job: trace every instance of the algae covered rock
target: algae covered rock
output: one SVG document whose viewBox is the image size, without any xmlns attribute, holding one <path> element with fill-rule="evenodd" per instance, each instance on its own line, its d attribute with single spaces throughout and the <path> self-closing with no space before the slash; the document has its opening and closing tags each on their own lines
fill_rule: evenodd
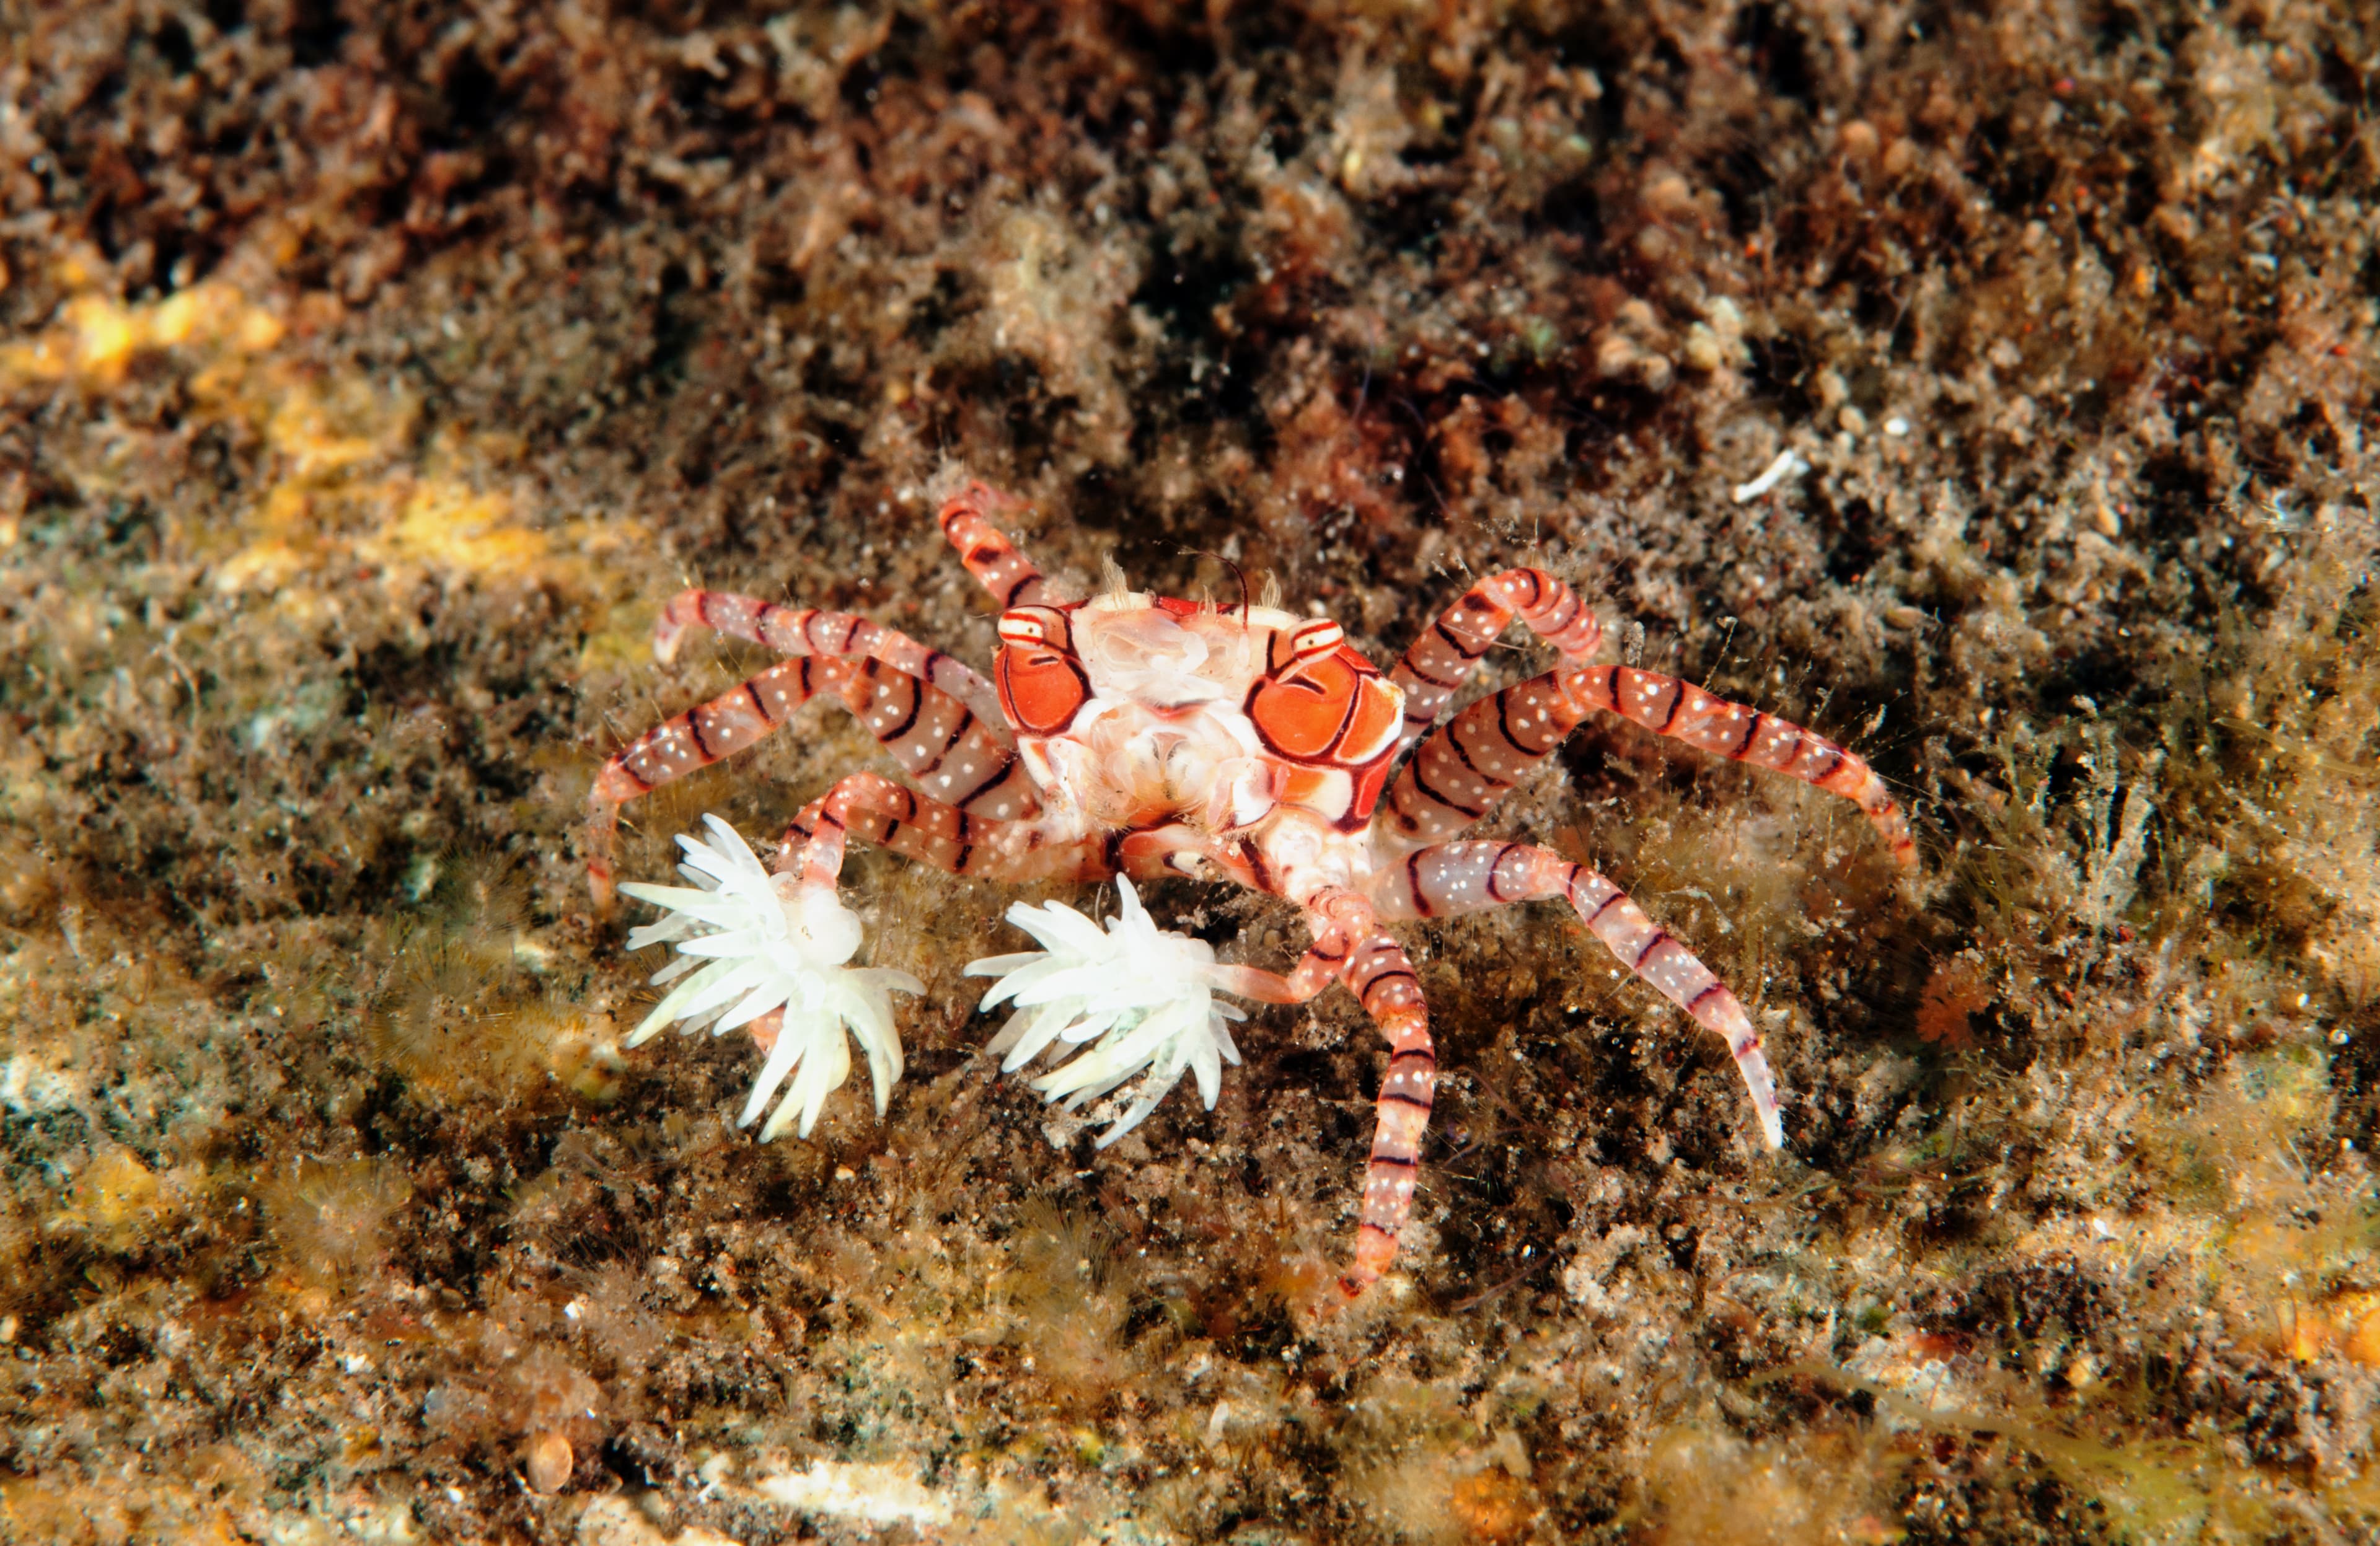
<svg viewBox="0 0 2380 1546">
<path fill-rule="evenodd" d="M 2353 7 L 1305 6 L 937 6 L 868 1 L 759 11 L 30 3 L 0 11 L 0 1520 L 23 1540 L 2351 1540 L 2374 1531 L 2380 1304 L 2368 1155 L 2380 1135 L 2380 682 L 2374 661 L 2372 19 Z M 1013 949 L 1012 901 L 1113 912 L 1092 888 L 994 887 L 855 850 L 844 880 L 875 968 L 918 983 L 892 1010 L 907 1072 L 882 1113 L 847 1088 L 771 1143 L 735 1127 L 755 1057 L 736 1038 L 625 1045 L 661 994 L 586 893 L 579 823 L 597 768 L 633 734 L 770 663 L 732 639 L 653 658 L 655 614 L 688 585 L 869 616 L 963 660 L 990 661 L 995 614 L 945 556 L 935 506 L 978 477 L 1021 496 L 1001 521 L 1075 596 L 1116 564 L 1148 590 L 1230 605 L 1272 586 L 1384 662 L 1479 576 L 1529 563 L 1578 587 L 1609 632 L 1601 657 L 1804 725 L 1857 753 L 1913 816 L 1915 879 L 1899 880 L 1857 811 L 1601 717 L 1506 796 L 1485 829 L 1607 873 L 1735 989 L 1786 1093 L 1776 1155 L 1746 1126 L 1733 1067 L 1552 907 L 1395 924 L 1434 1013 L 1438 1106 L 1396 1271 L 1345 1314 L 1309 1313 L 1350 1229 L 1384 1051 L 1350 996 L 1250 1010 L 1210 1106 L 1177 1093 L 1120 1136 L 1001 1077 L 966 962 Z M 893 768 L 862 728 L 825 710 L 629 809 L 622 878 L 663 881 L 702 814 L 772 836 L 844 771 Z M 1235 964 L 1284 970 L 1308 943 L 1293 911 L 1216 882 L 1144 886 L 1149 917 Z M 1552 663 L 1515 634 L 1474 680 L 1501 690 Z"/>
</svg>

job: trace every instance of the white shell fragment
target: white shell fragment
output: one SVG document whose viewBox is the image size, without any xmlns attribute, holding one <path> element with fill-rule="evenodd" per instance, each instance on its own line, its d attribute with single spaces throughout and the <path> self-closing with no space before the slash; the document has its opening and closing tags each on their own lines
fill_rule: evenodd
<svg viewBox="0 0 2380 1546">
<path fill-rule="evenodd" d="M 668 911 L 668 917 L 630 932 L 629 948 L 673 942 L 680 954 L 650 980 L 675 984 L 625 1039 L 634 1047 L 673 1021 L 718 1034 L 744 1027 L 782 1008 L 783 1022 L 738 1122 L 747 1127 L 790 1075 L 790 1086 L 759 1134 L 763 1141 L 776 1138 L 790 1123 L 807 1138 L 828 1094 L 846 1081 L 852 1063 L 845 1029 L 868 1055 L 880 1117 L 905 1066 L 889 992 L 922 993 L 922 984 L 905 972 L 848 966 L 863 937 L 862 922 L 826 887 L 805 887 L 795 875 L 771 875 L 734 828 L 716 815 L 705 815 L 713 841 L 679 835 L 686 858 L 679 867 L 692 888 L 623 883 L 623 893 Z"/>
<path fill-rule="evenodd" d="M 1758 475 L 1749 482 L 1734 486 L 1731 491 L 1732 502 L 1742 504 L 1762 496 L 1787 479 L 1809 469 L 1807 465 L 1791 449 L 1781 453 Z"/>
<path fill-rule="evenodd" d="M 1055 1067 L 1032 1081 L 1045 1098 L 1077 1109 L 1136 1078 L 1143 1080 L 1129 1108 L 1097 1141 L 1101 1149 L 1117 1141 L 1147 1117 L 1188 1070 L 1195 1072 L 1202 1101 L 1211 1110 L 1219 1094 L 1221 1064 L 1241 1062 L 1227 1022 L 1246 1018 L 1243 1009 L 1215 1000 L 1222 974 L 1207 942 L 1156 927 L 1128 880 L 1118 878 L 1122 912 L 1102 929 L 1089 918 L 1062 903 L 1014 904 L 1005 913 L 1009 922 L 1041 942 L 1047 949 L 978 960 L 965 968 L 966 974 L 1000 978 L 981 1002 L 984 1010 L 1009 1000 L 1018 1007 L 989 1046 L 1004 1056 L 1001 1069 L 1011 1073 L 1048 1051 Z"/>
</svg>

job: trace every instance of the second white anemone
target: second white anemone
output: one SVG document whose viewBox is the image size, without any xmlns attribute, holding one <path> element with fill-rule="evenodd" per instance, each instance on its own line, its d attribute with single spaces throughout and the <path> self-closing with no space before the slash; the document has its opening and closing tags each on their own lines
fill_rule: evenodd
<svg viewBox="0 0 2380 1546">
<path fill-rule="evenodd" d="M 1142 1081 L 1128 1110 L 1097 1141 L 1101 1149 L 1117 1141 L 1148 1115 L 1187 1071 L 1195 1073 L 1204 1105 L 1211 1110 L 1219 1094 L 1221 1064 L 1241 1062 L 1227 1022 L 1246 1018 L 1245 1011 L 1214 996 L 1227 980 L 1209 944 L 1155 926 L 1128 880 L 1118 878 L 1122 912 L 1102 929 L 1091 919 L 1062 903 L 1014 904 L 1005 918 L 1046 946 L 1046 949 L 977 960 L 964 969 L 968 975 L 998 977 L 980 1008 L 1014 1001 L 1015 1011 L 988 1047 L 1003 1055 L 1002 1072 L 1012 1072 L 1050 1050 L 1056 1067 L 1031 1081 L 1045 1098 L 1077 1109 L 1138 1077 Z"/>
<path fill-rule="evenodd" d="M 705 815 L 710 844 L 686 834 L 676 839 L 686 856 L 679 867 L 692 888 L 624 883 L 620 891 L 669 912 L 663 920 L 630 932 L 628 948 L 675 942 L 679 954 L 650 980 L 676 984 L 625 1039 L 636 1046 L 673 1021 L 722 1034 L 783 1009 L 783 1021 L 737 1124 L 748 1127 L 790 1074 L 792 1082 L 759 1135 L 771 1141 L 792 1123 L 807 1138 L 828 1094 L 846 1081 L 852 1061 L 844 1027 L 868 1056 L 880 1118 L 905 1065 L 889 992 L 922 993 L 922 984 L 905 972 L 848 966 L 863 937 L 863 924 L 825 887 L 803 887 L 797 876 L 770 873 L 736 831 L 717 815 Z"/>
</svg>

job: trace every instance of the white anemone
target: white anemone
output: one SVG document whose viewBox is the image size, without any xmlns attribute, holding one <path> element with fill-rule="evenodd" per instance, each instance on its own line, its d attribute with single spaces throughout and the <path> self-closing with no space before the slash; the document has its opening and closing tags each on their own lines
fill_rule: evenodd
<svg viewBox="0 0 2380 1546">
<path fill-rule="evenodd" d="M 627 1038 L 636 1046 L 673 1021 L 724 1034 L 782 1008 L 783 1021 L 738 1122 L 748 1127 L 789 1074 L 793 1081 L 759 1135 L 771 1141 L 791 1124 L 807 1138 L 828 1094 L 846 1081 L 852 1062 L 844 1027 L 868 1054 L 880 1118 L 903 1069 L 903 1051 L 892 1020 L 890 989 L 919 994 L 923 984 L 905 972 L 848 966 L 863 937 L 862 922 L 825 887 L 804 887 L 796 875 L 771 875 L 732 827 L 715 815 L 704 816 L 713 841 L 679 835 L 686 858 L 679 867 L 692 888 L 625 883 L 622 892 L 669 912 L 662 921 L 631 931 L 629 948 L 674 942 L 680 954 L 650 980 L 676 984 Z"/>
<path fill-rule="evenodd" d="M 1221 1063 L 1241 1061 L 1226 1022 L 1245 1018 L 1245 1012 L 1213 996 L 1223 984 L 1211 945 L 1154 925 L 1128 880 L 1119 880 L 1122 912 L 1102 929 L 1089 918 L 1062 903 L 1014 904 L 1005 913 L 1009 922 L 1041 942 L 1047 949 L 978 960 L 965 968 L 966 974 L 1000 978 L 981 1002 L 984 1009 L 1013 1000 L 1017 1009 L 990 1044 L 990 1050 L 1003 1053 L 1002 1072 L 1014 1071 L 1049 1050 L 1055 1067 L 1032 1081 L 1044 1097 L 1077 1109 L 1135 1078 L 1143 1079 L 1131 1106 L 1097 1141 L 1103 1148 L 1123 1137 L 1152 1111 L 1187 1070 L 1195 1073 L 1204 1105 L 1211 1110 L 1219 1094 Z"/>
</svg>

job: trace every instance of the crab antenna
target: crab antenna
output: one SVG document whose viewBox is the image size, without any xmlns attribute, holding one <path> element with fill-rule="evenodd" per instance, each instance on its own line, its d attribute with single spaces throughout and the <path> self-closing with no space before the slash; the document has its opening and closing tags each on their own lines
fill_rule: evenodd
<svg viewBox="0 0 2380 1546">
<path fill-rule="evenodd" d="M 1249 626 L 1250 589 L 1246 574 L 1240 564 L 1220 553 L 1207 550 L 1184 547 L 1179 550 L 1194 556 L 1210 557 L 1232 570 L 1238 581 L 1241 597 L 1239 607 L 1245 632 Z M 1268 586 L 1274 584 L 1268 575 Z"/>
<path fill-rule="evenodd" d="M 1239 606 L 1244 632 L 1249 627 L 1250 593 L 1246 575 L 1242 568 L 1235 561 L 1217 555 L 1231 569 L 1239 582 L 1241 599 Z"/>
</svg>

